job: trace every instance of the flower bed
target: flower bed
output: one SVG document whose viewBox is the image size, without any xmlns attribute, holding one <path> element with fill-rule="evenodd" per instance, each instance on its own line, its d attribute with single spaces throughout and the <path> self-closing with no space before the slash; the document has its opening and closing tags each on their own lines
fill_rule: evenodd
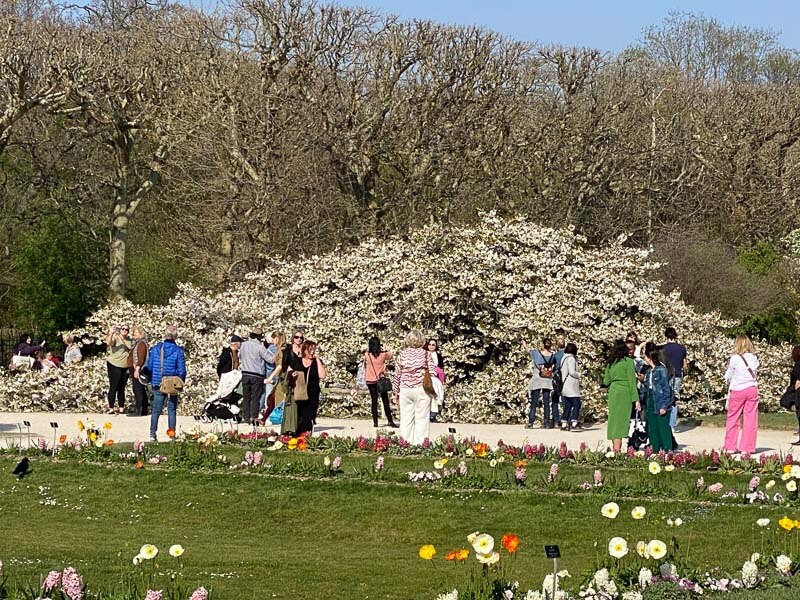
<svg viewBox="0 0 800 600">
<path fill-rule="evenodd" d="M 520 423 L 527 401 L 525 388 L 529 361 L 519 345 L 522 338 L 534 341 L 559 329 L 578 344 L 584 377 L 584 410 L 601 418 L 605 413 L 605 396 L 597 383 L 603 367 L 604 344 L 635 328 L 646 339 L 661 339 L 664 325 L 676 325 L 695 365 L 684 381 L 685 409 L 722 410 L 723 374 L 730 349 L 724 333 L 728 325 L 715 314 L 699 314 L 682 302 L 678 293 L 664 295 L 648 276 L 658 265 L 650 261 L 648 253 L 616 243 L 602 248 L 590 248 L 574 231 L 546 229 L 520 220 L 506 221 L 487 213 L 477 227 L 452 230 L 432 225 L 405 238 L 366 241 L 357 247 L 293 264 L 274 258 L 269 272 L 253 274 L 230 290 L 219 293 L 184 285 L 166 306 L 138 306 L 124 302 L 102 308 L 75 334 L 82 344 L 102 344 L 108 323 L 135 322 L 157 337 L 169 323 L 176 323 L 186 352 L 189 376 L 181 409 L 195 414 L 216 387 L 215 361 L 230 332 L 245 334 L 253 324 L 286 329 L 302 324 L 319 344 L 333 381 L 353 382 L 347 367 L 355 360 L 369 336 L 378 331 L 387 347 L 399 350 L 404 332 L 415 326 L 439 337 L 446 353 L 448 378 L 448 416 L 462 422 Z M 105 360 L 98 356 L 68 369 L 0 378 L 0 396 L 3 410 L 96 410 L 103 405 L 107 383 Z M 761 394 L 766 408 L 775 409 L 784 383 L 790 347 L 759 345 Z M 345 396 L 329 397 L 321 406 L 322 414 L 340 417 L 367 414 L 368 403 Z M 288 285 L 285 272 L 294 273 Z"/>
</svg>

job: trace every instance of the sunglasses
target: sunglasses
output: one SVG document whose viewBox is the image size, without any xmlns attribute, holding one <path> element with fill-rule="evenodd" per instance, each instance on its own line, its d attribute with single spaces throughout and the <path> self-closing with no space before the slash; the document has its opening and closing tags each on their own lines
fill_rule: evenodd
<svg viewBox="0 0 800 600">
<path fill-rule="evenodd" d="M 293 336 L 293 339 L 302 340 L 305 338 L 302 336 Z"/>
</svg>

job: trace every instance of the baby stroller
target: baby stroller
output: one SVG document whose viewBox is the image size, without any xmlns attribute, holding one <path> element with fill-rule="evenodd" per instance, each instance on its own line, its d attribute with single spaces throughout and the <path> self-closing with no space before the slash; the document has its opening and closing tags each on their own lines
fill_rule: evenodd
<svg viewBox="0 0 800 600">
<path fill-rule="evenodd" d="M 233 370 L 229 372 L 222 374 L 215 394 L 208 399 L 203 408 L 201 419 L 206 422 L 210 422 L 216 420 L 234 420 L 239 422 L 240 418 L 239 416 L 240 410 L 238 403 L 242 397 L 240 390 L 240 386 L 242 375 L 240 370 Z"/>
</svg>

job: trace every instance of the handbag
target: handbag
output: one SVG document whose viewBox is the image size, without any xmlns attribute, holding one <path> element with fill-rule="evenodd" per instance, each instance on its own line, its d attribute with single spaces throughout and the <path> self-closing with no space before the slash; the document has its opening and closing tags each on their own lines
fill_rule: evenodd
<svg viewBox="0 0 800 600">
<path fill-rule="evenodd" d="M 365 364 L 363 358 L 359 365 L 355 380 L 356 389 L 363 391 L 367 389 L 366 377 Z"/>
<path fill-rule="evenodd" d="M 393 389 L 392 383 L 386 376 L 384 371 L 378 377 L 376 384 L 376 388 L 379 394 L 387 394 L 392 393 Z M 374 364 L 371 356 L 367 353 L 369 360 L 374 372 L 375 372 Z"/>
<path fill-rule="evenodd" d="M 423 388 L 426 393 L 430 395 L 436 395 L 436 391 L 434 387 L 429 369 L 428 369 L 427 364 L 424 368 L 423 377 Z"/>
<path fill-rule="evenodd" d="M 299 371 L 295 379 L 293 395 L 293 399 L 298 402 L 303 401 L 308 401 L 309 398 L 307 386 L 306 373 L 302 371 Z"/>
<path fill-rule="evenodd" d="M 787 410 L 791 410 L 793 407 L 797 410 L 800 406 L 800 390 L 795 389 L 794 385 L 790 385 L 782 395 L 779 401 L 781 407 Z"/>
<path fill-rule="evenodd" d="M 163 341 L 160 346 L 160 366 L 162 377 L 159 387 L 159 391 L 169 396 L 176 396 L 183 392 L 184 382 L 179 376 L 169 376 L 165 377 L 163 376 L 164 370 L 164 358 Z"/>
</svg>

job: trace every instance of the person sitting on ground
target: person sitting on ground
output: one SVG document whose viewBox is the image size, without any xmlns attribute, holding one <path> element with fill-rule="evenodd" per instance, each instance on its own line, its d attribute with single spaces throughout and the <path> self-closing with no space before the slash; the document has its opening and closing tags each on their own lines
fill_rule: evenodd
<svg viewBox="0 0 800 600">
<path fill-rule="evenodd" d="M 82 360 L 82 354 L 80 348 L 76 342 L 75 344 L 74 337 L 70 334 L 65 334 L 62 339 L 65 345 L 64 359 L 63 362 L 66 367 L 77 363 Z"/>
<path fill-rule="evenodd" d="M 41 366 L 39 370 L 46 371 L 58 368 L 58 361 L 57 357 L 54 357 L 52 352 L 48 350 L 39 360 Z M 38 355 L 42 354 L 40 352 Z"/>
<path fill-rule="evenodd" d="M 46 340 L 42 340 L 41 344 L 33 345 L 31 336 L 26 333 L 20 334 L 19 342 L 15 348 L 14 355 L 26 357 L 31 357 L 35 356 L 37 352 L 44 350 L 46 344 Z"/>
</svg>

